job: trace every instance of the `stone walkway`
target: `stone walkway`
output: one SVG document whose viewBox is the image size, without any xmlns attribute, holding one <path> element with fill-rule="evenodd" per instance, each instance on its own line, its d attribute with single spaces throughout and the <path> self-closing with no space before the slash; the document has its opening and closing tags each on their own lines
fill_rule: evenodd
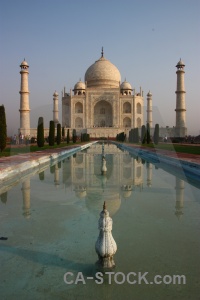
<svg viewBox="0 0 200 300">
<path fill-rule="evenodd" d="M 75 145 L 69 146 L 64 147 L 55 149 L 48 149 L 34 152 L 24 153 L 19 154 L 11 156 L 5 157 L 1 157 L 0 160 L 0 173 L 3 173 L 6 169 L 11 167 L 14 168 L 18 165 L 28 161 L 32 161 L 37 160 L 40 158 L 54 154 L 58 154 L 62 152 L 62 151 L 69 150 L 75 148 L 80 147 L 80 143 L 79 145 Z"/>
</svg>

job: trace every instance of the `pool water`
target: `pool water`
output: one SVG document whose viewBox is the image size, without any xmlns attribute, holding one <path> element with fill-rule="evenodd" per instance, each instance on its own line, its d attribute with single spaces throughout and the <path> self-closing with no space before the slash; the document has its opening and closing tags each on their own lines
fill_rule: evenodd
<svg viewBox="0 0 200 300">
<path fill-rule="evenodd" d="M 102 161 L 102 144 L 96 144 L 91 147 L 72 156 L 63 158 L 39 173 L 28 176 L 21 181 L 14 184 L 12 188 L 4 186 L 0 191 L 0 237 L 6 238 L 0 240 L 0 299 L 135 299 L 193 299 L 199 299 L 200 277 L 200 194 L 199 183 L 188 179 L 183 172 L 172 169 L 171 173 L 149 162 L 119 149 L 115 145 L 105 144 L 105 150 L 107 171 L 106 175 L 101 175 Z M 104 201 L 113 220 L 113 228 L 112 233 L 118 248 L 114 258 L 116 265 L 112 275 L 103 274 L 101 284 L 94 275 L 99 271 L 95 264 L 98 259 L 95 249 L 95 243 L 99 234 L 98 227 L 98 220 Z M 153 280 L 156 275 L 163 277 L 167 275 L 166 281 L 174 275 L 184 275 L 185 284 L 160 283 L 156 284 Z M 140 283 L 131 284 L 127 279 L 127 275 L 131 272 L 135 272 L 129 278 L 131 282 L 138 279 L 139 274 L 148 273 Z M 64 281 L 64 276 L 66 272 L 71 272 L 66 280 L 75 282 L 68 284 Z M 80 280 L 75 283 L 78 274 Z"/>
</svg>

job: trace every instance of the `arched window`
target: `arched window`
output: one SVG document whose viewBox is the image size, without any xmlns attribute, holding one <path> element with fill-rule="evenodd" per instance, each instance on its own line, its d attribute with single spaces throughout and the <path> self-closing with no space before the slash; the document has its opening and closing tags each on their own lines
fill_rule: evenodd
<svg viewBox="0 0 200 300">
<path fill-rule="evenodd" d="M 137 126 L 138 128 L 141 127 L 141 118 L 137 118 Z"/>
<path fill-rule="evenodd" d="M 83 120 L 79 117 L 78 116 L 75 120 L 75 127 L 78 128 L 82 128 L 83 126 Z"/>
<path fill-rule="evenodd" d="M 83 113 L 83 107 L 82 103 L 78 102 L 75 104 L 75 113 Z"/>
<path fill-rule="evenodd" d="M 141 114 L 142 113 L 141 104 L 139 103 L 137 103 L 137 114 Z"/>
<path fill-rule="evenodd" d="M 125 102 L 123 105 L 123 113 L 131 113 L 131 104 L 129 102 Z"/>
<path fill-rule="evenodd" d="M 131 127 L 131 119 L 127 117 L 123 119 L 123 126 L 126 127 Z"/>
</svg>

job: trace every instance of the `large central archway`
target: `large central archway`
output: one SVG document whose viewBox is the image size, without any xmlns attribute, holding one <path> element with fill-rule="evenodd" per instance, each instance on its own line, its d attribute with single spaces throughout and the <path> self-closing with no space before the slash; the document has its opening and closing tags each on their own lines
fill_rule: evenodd
<svg viewBox="0 0 200 300">
<path fill-rule="evenodd" d="M 94 126 L 97 127 L 112 127 L 113 125 L 113 121 L 112 108 L 111 104 L 107 102 L 104 100 L 100 101 L 94 106 Z"/>
</svg>

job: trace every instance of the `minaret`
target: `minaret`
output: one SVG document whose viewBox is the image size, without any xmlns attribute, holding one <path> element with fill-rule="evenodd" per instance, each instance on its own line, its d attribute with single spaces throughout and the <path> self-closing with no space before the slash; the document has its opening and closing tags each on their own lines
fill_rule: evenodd
<svg viewBox="0 0 200 300">
<path fill-rule="evenodd" d="M 176 72 L 177 76 L 177 89 L 175 93 L 176 93 L 176 110 L 175 108 L 176 113 L 176 117 L 175 136 L 178 137 L 184 137 L 187 135 L 186 120 L 186 114 L 185 95 L 185 91 L 184 76 L 185 72 L 184 69 L 185 65 L 181 60 L 176 64 L 177 70 Z"/>
<path fill-rule="evenodd" d="M 25 135 L 29 135 L 30 133 L 30 117 L 29 98 L 28 78 L 29 70 L 28 72 L 29 67 L 27 62 L 25 60 L 20 64 L 21 70 L 20 72 L 21 76 L 21 88 L 19 94 L 20 92 L 20 110 L 19 108 L 20 114 L 20 132 Z"/>
<path fill-rule="evenodd" d="M 150 91 L 149 91 L 147 95 L 147 123 L 149 123 L 149 127 L 152 128 L 152 95 Z"/>
<path fill-rule="evenodd" d="M 53 99 L 54 103 L 53 104 L 53 119 L 56 126 L 59 122 L 59 120 L 58 113 L 59 113 L 58 106 L 58 98 L 59 94 L 55 91 L 53 95 Z"/>
</svg>

